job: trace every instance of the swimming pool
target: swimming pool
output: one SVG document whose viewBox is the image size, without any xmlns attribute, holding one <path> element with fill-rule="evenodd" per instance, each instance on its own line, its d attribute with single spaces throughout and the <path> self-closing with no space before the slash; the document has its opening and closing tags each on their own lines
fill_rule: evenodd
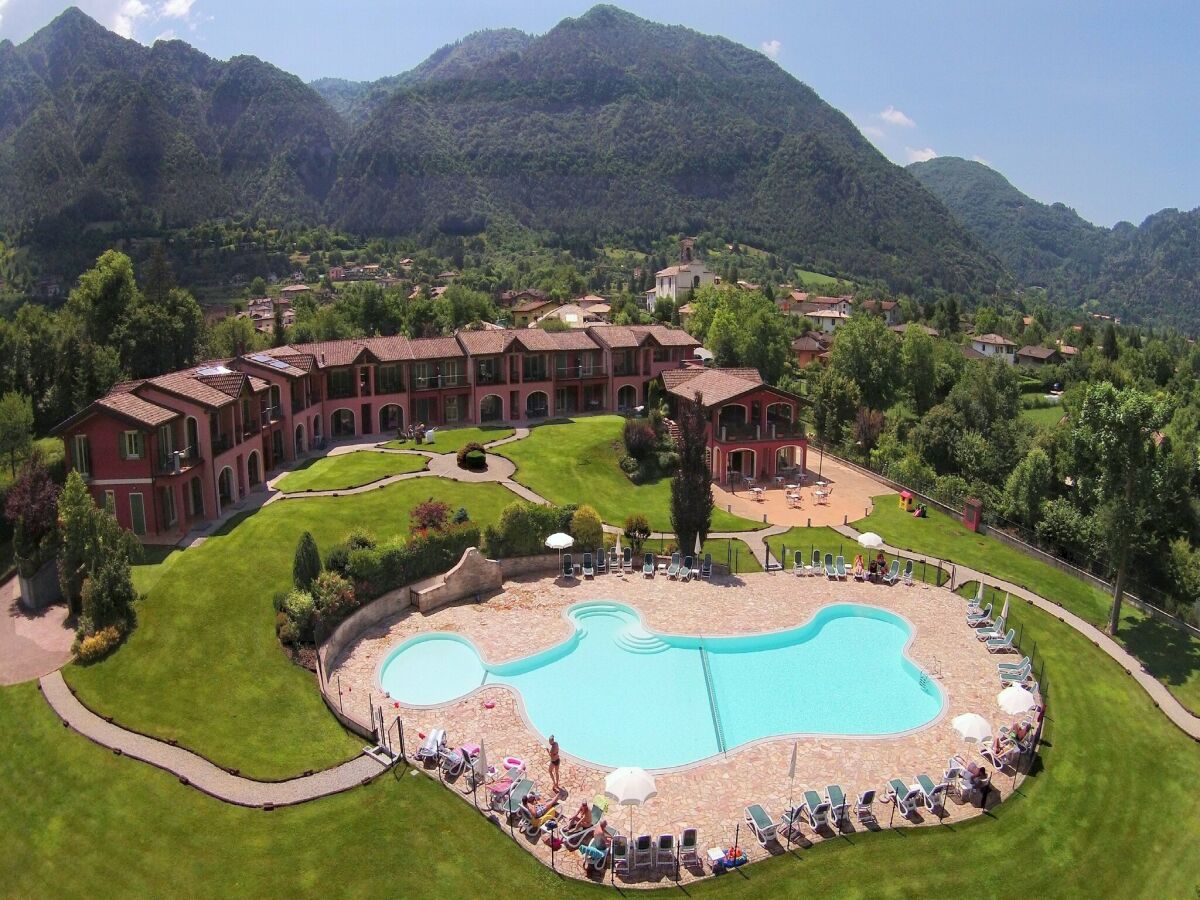
<svg viewBox="0 0 1200 900">
<path fill-rule="evenodd" d="M 519 692 L 529 721 L 543 735 L 555 734 L 564 752 L 601 766 L 637 765 L 648 769 L 670 768 L 708 758 L 757 739 L 793 734 L 880 736 L 907 732 L 935 719 L 944 705 L 941 690 L 904 653 L 913 633 L 909 622 L 885 609 L 855 604 L 826 605 L 804 626 L 778 632 L 732 638 L 659 634 L 646 629 L 635 609 L 615 602 L 592 601 L 571 606 L 566 612 L 576 631 L 566 641 L 539 653 L 501 665 L 484 664 L 472 643 L 455 633 L 431 632 L 408 639 L 390 652 L 379 668 L 379 684 L 392 698 L 411 706 L 433 706 L 453 701 L 485 685 L 507 685 Z"/>
</svg>

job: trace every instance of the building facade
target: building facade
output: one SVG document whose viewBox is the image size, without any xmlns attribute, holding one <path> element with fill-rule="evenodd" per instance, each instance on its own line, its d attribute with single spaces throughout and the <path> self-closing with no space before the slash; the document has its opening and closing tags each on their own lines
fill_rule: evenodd
<svg viewBox="0 0 1200 900">
<path fill-rule="evenodd" d="M 120 524 L 149 540 L 175 540 L 198 522 L 218 516 L 264 484 L 268 473 L 333 440 L 378 435 L 383 441 L 415 423 L 427 426 L 535 422 L 552 416 L 631 409 L 645 403 L 650 380 L 691 360 L 698 342 L 681 329 L 658 326 L 598 326 L 555 333 L 534 329 L 497 329 L 461 332 L 455 336 L 410 340 L 402 336 L 341 340 L 276 348 L 120 385 L 55 428 L 65 441 L 67 465 L 83 473 L 98 504 L 111 500 Z"/>
</svg>

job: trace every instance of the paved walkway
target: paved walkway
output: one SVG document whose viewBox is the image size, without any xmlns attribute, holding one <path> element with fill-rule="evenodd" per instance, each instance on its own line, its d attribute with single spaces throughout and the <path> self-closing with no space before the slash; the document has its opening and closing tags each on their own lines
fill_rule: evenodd
<svg viewBox="0 0 1200 900">
<path fill-rule="evenodd" d="M 374 758 L 364 754 L 331 769 L 281 782 L 262 782 L 234 775 L 188 750 L 123 729 L 94 714 L 78 701 L 58 671 L 39 679 L 43 696 L 63 721 L 76 731 L 96 743 L 174 774 L 186 784 L 227 803 L 252 807 L 293 805 L 351 789 L 382 773 L 387 768 Z"/>
<path fill-rule="evenodd" d="M 951 571 L 952 575 L 948 588 L 954 590 L 968 582 L 980 582 L 1018 597 L 1056 617 L 1090 640 L 1130 674 L 1171 721 L 1192 738 L 1200 740 L 1200 718 L 1185 708 L 1158 679 L 1144 669 L 1141 662 L 1110 636 L 1100 629 L 1061 606 L 1023 587 L 971 568 L 885 545 L 883 549 L 887 552 L 903 555 L 914 560 L 940 564 Z M 850 526 L 836 526 L 836 531 L 856 540 L 860 533 Z"/>
<path fill-rule="evenodd" d="M 32 680 L 58 669 L 70 659 L 74 633 L 66 623 L 67 609 L 65 605 L 56 605 L 37 612 L 28 611 L 19 604 L 18 578 L 14 577 L 0 584 L 0 685 L 10 685 Z"/>
</svg>

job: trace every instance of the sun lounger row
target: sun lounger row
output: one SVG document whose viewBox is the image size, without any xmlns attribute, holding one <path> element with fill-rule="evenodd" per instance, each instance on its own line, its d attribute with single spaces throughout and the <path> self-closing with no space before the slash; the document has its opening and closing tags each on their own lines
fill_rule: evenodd
<svg viewBox="0 0 1200 900">
<path fill-rule="evenodd" d="M 619 560 L 614 557 L 611 562 L 604 550 L 582 553 L 581 575 L 586 578 L 592 578 L 599 574 L 627 572 L 631 573 L 633 569 L 633 556 L 630 548 L 625 548 L 623 558 Z M 712 561 L 711 554 L 705 554 L 703 562 L 696 566 L 694 557 L 689 555 L 681 559 L 679 553 L 674 553 L 666 572 L 667 578 L 687 581 L 695 577 L 709 580 L 712 573 Z M 573 554 L 565 553 L 562 558 L 562 578 L 573 581 L 576 577 Z M 642 571 L 645 577 L 654 577 L 657 570 L 656 558 L 653 553 L 646 553 L 643 558 Z"/>
<path fill-rule="evenodd" d="M 876 794 L 876 790 L 866 790 L 851 801 L 839 785 L 828 785 L 823 794 L 813 790 L 804 790 L 802 803 L 787 807 L 776 823 L 760 803 L 747 806 L 745 812 L 745 822 L 759 843 L 765 847 L 771 842 L 778 840 L 780 834 L 798 836 L 802 826 L 806 825 L 815 832 L 824 829 L 836 830 L 850 822 L 851 813 L 863 824 L 875 825 L 876 819 L 873 810 Z"/>
<path fill-rule="evenodd" d="M 824 574 L 828 579 L 846 580 L 851 574 L 856 581 L 867 581 L 872 574 L 860 565 L 852 571 L 848 570 L 844 556 L 839 554 L 835 558 L 832 553 L 825 553 L 822 561 L 821 550 L 813 549 L 811 563 L 806 565 L 800 553 L 794 555 L 793 572 L 796 576 L 804 575 L 817 576 Z M 891 585 L 901 581 L 910 586 L 913 582 L 914 561 L 906 559 L 903 573 L 900 569 L 900 562 L 898 558 L 892 560 L 890 567 L 887 571 L 881 571 L 877 576 L 883 583 Z"/>
</svg>

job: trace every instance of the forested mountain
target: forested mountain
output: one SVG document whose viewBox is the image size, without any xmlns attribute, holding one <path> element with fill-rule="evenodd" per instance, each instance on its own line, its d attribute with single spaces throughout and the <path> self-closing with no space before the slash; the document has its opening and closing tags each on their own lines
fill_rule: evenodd
<svg viewBox="0 0 1200 900">
<path fill-rule="evenodd" d="M 1044 286 L 1051 296 L 1071 302 L 1090 301 L 1095 307 L 1139 321 L 1170 322 L 1194 332 L 1200 309 L 1200 211 L 1164 210 L 1147 218 L 1139 227 L 1124 222 L 1112 229 L 1095 226 L 1061 203 L 1046 205 L 1025 195 L 989 166 L 959 158 L 941 157 L 911 165 L 908 170 L 937 197 L 1024 286 Z"/>
<path fill-rule="evenodd" d="M 317 90 L 252 57 L 217 62 L 176 40 L 144 47 L 113 35 L 76 10 L 68 11 L 22 45 L 0 44 L 0 227 L 59 241 L 86 228 L 174 227 L 240 211 L 288 220 L 321 221 L 369 235 L 441 230 L 465 234 L 495 223 L 601 243 L 616 238 L 644 244 L 672 233 L 711 230 L 779 254 L 810 269 L 886 280 L 895 290 L 989 292 L 1003 275 L 999 265 L 910 174 L 888 162 L 843 115 L 756 50 L 683 28 L 660 26 L 603 5 L 533 38 L 512 31 L 483 32 L 441 50 L 411 73 L 363 89 L 337 81 L 320 85 L 350 119 L 342 118 Z"/>
</svg>

